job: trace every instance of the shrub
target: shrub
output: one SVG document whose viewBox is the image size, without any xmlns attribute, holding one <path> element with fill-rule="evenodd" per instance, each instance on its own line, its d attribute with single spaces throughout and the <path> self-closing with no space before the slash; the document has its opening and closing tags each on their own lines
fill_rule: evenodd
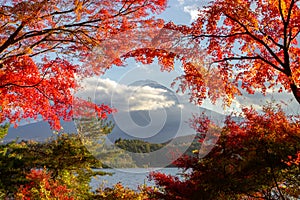
<svg viewBox="0 0 300 200">
<path fill-rule="evenodd" d="M 20 187 L 16 195 L 16 199 L 23 200 L 32 200 L 30 199 L 39 200 L 53 200 L 57 199 L 62 200 L 74 200 L 72 190 L 68 189 L 67 186 L 62 184 L 58 181 L 52 179 L 51 176 L 51 172 L 47 172 L 46 170 L 42 169 L 32 169 L 31 171 L 26 177 L 29 182 L 29 183 L 26 184 L 21 186 Z"/>
</svg>

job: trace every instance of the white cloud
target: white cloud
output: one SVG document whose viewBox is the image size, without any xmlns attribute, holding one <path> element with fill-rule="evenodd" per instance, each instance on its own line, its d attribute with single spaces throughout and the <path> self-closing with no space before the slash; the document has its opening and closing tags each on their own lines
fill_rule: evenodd
<svg viewBox="0 0 300 200">
<path fill-rule="evenodd" d="M 266 95 L 264 95 L 258 92 L 252 95 L 245 92 L 244 92 L 242 96 L 238 97 L 237 96 L 236 102 L 240 103 L 240 107 L 248 107 L 252 106 L 255 110 L 261 111 L 263 106 L 268 104 L 267 103 L 275 102 L 273 104 L 273 105 L 277 104 L 281 104 L 281 105 L 283 109 L 287 114 L 291 114 L 296 115 L 300 114 L 300 106 L 297 102 L 292 94 L 286 91 L 284 91 L 281 93 L 279 93 L 270 89 L 268 89 L 266 93 Z"/>
<path fill-rule="evenodd" d="M 267 105 L 267 103 L 274 102 L 273 105 L 277 104 L 281 105 L 284 112 L 288 114 L 295 115 L 299 115 L 300 113 L 300 106 L 293 95 L 290 92 L 284 91 L 281 93 L 276 92 L 271 89 L 267 89 L 266 94 L 266 95 L 261 94 L 258 89 L 255 94 L 248 94 L 247 92 L 243 91 L 242 92 L 242 96 L 237 96 L 235 99 L 234 98 L 230 107 L 225 107 L 225 110 L 222 105 L 223 103 L 221 99 L 217 100 L 216 104 L 212 104 L 209 99 L 204 100 L 202 107 L 227 115 L 231 113 L 231 112 L 235 112 L 240 113 L 242 108 L 245 107 L 252 107 L 259 112 L 261 112 L 264 105 Z"/>
<path fill-rule="evenodd" d="M 168 108 L 175 105 L 176 102 L 170 97 L 165 89 L 158 88 L 154 88 L 147 86 L 130 86 L 118 83 L 112 80 L 108 79 L 101 79 L 91 78 L 84 81 L 82 85 L 84 89 L 76 95 L 86 99 L 90 97 L 97 103 L 103 103 L 110 104 L 115 108 L 120 111 L 126 111 L 149 110 L 155 110 L 159 109 Z"/>
<path fill-rule="evenodd" d="M 191 22 L 196 20 L 197 19 L 199 14 L 199 10 L 197 5 L 190 5 L 188 6 L 184 6 L 184 12 L 188 13 L 190 15 L 191 19 L 190 22 L 191 20 Z"/>
</svg>

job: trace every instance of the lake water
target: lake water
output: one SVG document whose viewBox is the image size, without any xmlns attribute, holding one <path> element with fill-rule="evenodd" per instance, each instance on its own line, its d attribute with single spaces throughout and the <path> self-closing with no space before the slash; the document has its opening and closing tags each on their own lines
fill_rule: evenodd
<svg viewBox="0 0 300 200">
<path fill-rule="evenodd" d="M 121 182 L 124 187 L 127 187 L 131 189 L 136 190 L 139 185 L 146 184 L 149 186 L 153 186 L 154 182 L 148 180 L 148 176 L 150 172 L 154 171 L 158 171 L 167 174 L 175 175 L 180 173 L 183 172 L 179 169 L 175 168 L 124 168 L 120 169 L 103 169 L 99 170 L 102 171 L 110 173 L 115 173 L 111 176 L 107 175 L 103 176 L 96 176 L 98 177 L 92 179 L 91 184 L 93 190 L 94 190 L 100 186 L 107 187 L 111 187 L 119 182 Z"/>
</svg>

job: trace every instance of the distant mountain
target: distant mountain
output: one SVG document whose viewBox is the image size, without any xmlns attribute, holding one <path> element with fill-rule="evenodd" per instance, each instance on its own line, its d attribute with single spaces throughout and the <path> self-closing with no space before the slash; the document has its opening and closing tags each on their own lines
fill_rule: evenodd
<svg viewBox="0 0 300 200">
<path fill-rule="evenodd" d="M 211 119 L 216 122 L 222 123 L 226 117 L 219 113 L 193 105 L 170 89 L 152 80 L 143 80 L 132 83 L 130 86 L 146 86 L 154 88 L 158 88 L 164 90 L 163 94 L 166 99 L 174 101 L 174 105 L 171 106 L 164 109 L 150 110 L 152 111 L 142 110 L 136 110 L 128 112 L 118 112 L 108 118 L 115 124 L 115 128 L 113 129 L 112 133 L 108 135 L 108 139 L 113 143 L 117 138 L 130 139 L 138 139 L 153 143 L 163 143 L 181 136 L 192 135 L 196 134 L 194 130 L 190 128 L 188 121 L 192 114 L 198 113 L 199 114 L 204 113 Z M 53 132 L 47 122 L 38 122 L 20 126 L 17 128 L 9 128 L 8 135 L 4 138 L 4 142 L 15 140 L 17 137 L 20 140 L 32 140 L 43 141 L 50 137 L 54 136 Z M 68 122 L 62 121 L 63 131 L 67 133 L 72 133 L 77 132 L 77 130 L 74 122 Z M 127 123 L 129 118 L 131 123 Z"/>
<path fill-rule="evenodd" d="M 191 118 L 192 114 L 198 113 L 199 114 L 204 113 L 211 119 L 219 124 L 224 122 L 225 116 L 219 113 L 191 104 L 187 99 L 183 99 L 183 96 L 177 94 L 170 89 L 152 80 L 141 80 L 133 83 L 129 86 L 139 86 L 143 87 L 147 86 L 152 88 L 161 89 L 165 91 L 163 95 L 167 101 L 174 101 L 174 105 L 166 108 L 148 111 L 143 110 L 126 112 L 119 112 L 113 117 L 111 119 L 116 125 L 113 131 L 108 137 L 112 144 L 117 138 L 129 139 L 133 140 L 138 139 L 153 143 L 163 143 L 171 140 L 177 137 L 196 134 L 194 130 L 189 126 L 188 121 Z M 132 121 L 128 120 L 129 116 Z M 156 120 L 161 118 L 161 120 Z"/>
<path fill-rule="evenodd" d="M 17 127 L 18 128 L 12 128 L 14 127 L 9 128 L 8 133 L 4 139 L 3 138 L 3 142 L 9 142 L 18 139 L 18 141 L 25 140 L 45 141 L 47 139 L 51 137 L 55 136 L 48 123 L 44 121 L 39 121 L 41 122 L 35 122 Z M 61 121 L 61 122 L 63 129 L 62 131 L 68 133 L 77 133 L 77 130 L 74 122 L 72 120 L 71 122 Z"/>
</svg>

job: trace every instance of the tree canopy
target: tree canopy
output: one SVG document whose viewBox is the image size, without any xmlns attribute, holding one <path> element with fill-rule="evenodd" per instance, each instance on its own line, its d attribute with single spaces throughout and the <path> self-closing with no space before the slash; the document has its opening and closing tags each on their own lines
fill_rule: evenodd
<svg viewBox="0 0 300 200">
<path fill-rule="evenodd" d="M 26 1 L 8 1 L 2 0 L 0 8 L 0 92 L 1 96 L 0 103 L 0 122 L 7 120 L 13 123 L 21 119 L 41 116 L 44 120 L 48 120 L 54 129 L 60 127 L 59 118 L 70 119 L 74 113 L 72 107 L 86 102 L 77 99 L 72 96 L 78 88 L 75 78 L 102 73 L 108 66 L 102 66 L 102 62 L 87 62 L 89 56 L 95 47 L 99 46 L 103 40 L 121 32 L 132 29 L 138 30 L 142 25 L 153 26 L 159 22 L 152 18 L 152 14 L 161 12 L 165 8 L 166 0 L 147 1 L 143 0 L 119 0 L 115 1 L 103 0 L 98 1 L 90 0 L 76 0 L 72 1 L 62 0 L 48 1 L 44 0 Z M 107 106 L 92 105 L 99 116 L 112 112 Z M 120 66 L 120 61 L 116 59 L 111 61 L 110 65 L 115 64 Z"/>
<path fill-rule="evenodd" d="M 259 91 L 265 95 L 268 89 L 280 92 L 286 90 L 294 95 L 295 99 L 300 103 L 300 82 L 299 57 L 300 49 L 298 44 L 300 29 L 300 2 L 296 0 L 261 0 L 257 1 L 251 0 L 212 0 L 205 6 L 199 8 L 198 19 L 189 25 L 177 25 L 172 22 L 167 23 L 155 39 L 168 46 L 164 51 L 150 48 L 131 52 L 127 56 L 136 56 L 138 61 L 153 62 L 153 57 L 158 57 L 164 69 L 172 68 L 176 59 L 181 60 L 185 73 L 177 79 L 181 82 L 178 89 L 185 91 L 189 89 L 192 96 L 192 100 L 201 104 L 203 99 L 210 98 L 214 103 L 217 98 L 222 98 L 226 104 L 230 104 L 234 97 L 242 94 L 243 89 L 250 94 Z"/>
</svg>

